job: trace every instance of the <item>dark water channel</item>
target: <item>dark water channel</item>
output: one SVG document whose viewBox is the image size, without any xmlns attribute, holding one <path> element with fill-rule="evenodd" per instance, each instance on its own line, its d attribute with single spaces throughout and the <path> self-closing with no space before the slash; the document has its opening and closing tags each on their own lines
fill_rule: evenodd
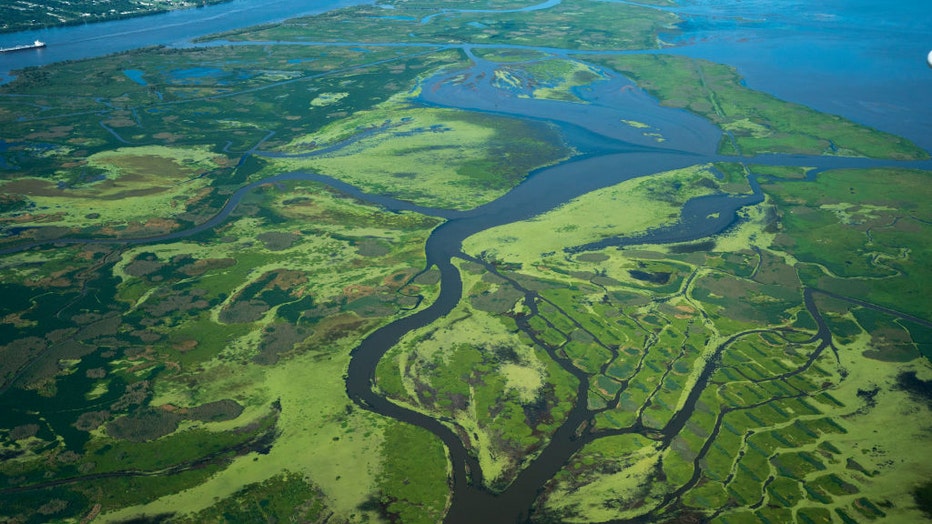
<svg viewBox="0 0 932 524">
<path fill-rule="evenodd" d="M 396 405 L 372 391 L 377 364 L 404 334 L 430 324 L 450 312 L 461 300 L 462 280 L 451 260 L 468 257 L 461 252 L 462 243 L 467 237 L 496 226 L 531 218 L 586 193 L 631 179 L 678 168 L 718 161 L 809 166 L 820 169 L 892 165 L 931 168 L 930 162 L 899 163 L 857 158 L 777 155 L 748 158 L 716 155 L 722 132 L 700 117 L 679 110 L 663 107 L 620 75 L 603 69 L 604 79 L 576 92 L 587 104 L 524 98 L 492 84 L 494 64 L 473 58 L 476 64 L 469 70 L 439 75 L 425 82 L 420 103 L 547 122 L 559 128 L 566 143 L 581 153 L 567 162 L 538 170 L 502 198 L 468 211 L 454 211 L 422 207 L 380 195 L 367 194 L 343 182 L 316 173 L 292 173 L 275 176 L 239 188 L 216 216 L 191 229 L 164 235 L 116 242 L 103 239 L 59 239 L 54 244 L 101 243 L 139 244 L 173 241 L 203 232 L 223 223 L 247 194 L 259 185 L 296 180 L 314 180 L 391 211 L 414 211 L 447 219 L 430 236 L 426 245 L 427 267 L 436 267 L 441 273 L 441 291 L 436 301 L 420 311 L 389 324 L 372 333 L 353 351 L 346 382 L 348 396 L 357 404 L 385 416 L 425 428 L 439 437 L 449 450 L 453 472 L 453 502 L 446 520 L 452 523 L 509 523 L 526 521 L 538 493 L 588 439 L 576 433 L 590 415 L 586 408 L 587 377 L 581 375 L 576 406 L 539 455 L 529 463 L 503 493 L 493 493 L 482 487 L 482 471 L 454 431 L 439 420 Z M 690 200 L 684 207 L 679 222 L 635 239 L 615 239 L 576 248 L 582 250 L 634 243 L 665 243 L 698 240 L 727 229 L 735 220 L 737 209 L 763 199 L 756 179 L 752 178 L 750 195 L 712 195 Z M 666 139 L 661 143 L 620 120 L 635 120 L 649 125 Z M 4 254 L 34 248 L 38 243 L 0 250 Z M 625 213 L 615 208 L 605 213 Z"/>
<path fill-rule="evenodd" d="M 54 244 L 103 243 L 137 244 L 174 241 L 215 227 L 226 221 L 244 197 L 258 185 L 295 180 L 318 181 L 353 196 L 394 211 L 410 210 L 448 219 L 433 231 L 426 245 L 427 267 L 436 267 L 441 273 L 441 292 L 432 305 L 374 331 L 353 351 L 346 382 L 348 395 L 355 403 L 385 416 L 425 428 L 441 438 L 449 451 L 453 468 L 453 503 L 446 520 L 452 523 L 510 523 L 527 521 L 533 502 L 545 485 L 583 444 L 576 431 L 586 420 L 584 376 L 576 407 L 540 453 L 518 475 L 515 481 L 502 493 L 493 493 L 482 487 L 482 471 L 454 431 L 439 420 L 396 405 L 372 391 L 376 367 L 383 356 L 404 334 L 428 325 L 450 312 L 462 298 L 462 279 L 452 260 L 462 255 L 462 243 L 467 237 L 496 226 L 531 218 L 583 194 L 634 178 L 693 165 L 722 161 L 761 164 L 814 166 L 818 169 L 889 166 L 931 168 L 930 162 L 900 163 L 851 158 L 779 155 L 744 158 L 716 155 L 722 132 L 704 119 L 683 111 L 662 107 L 623 76 L 604 70 L 605 79 L 575 92 L 586 104 L 524 98 L 492 84 L 494 64 L 477 59 L 466 50 L 476 64 L 466 72 L 449 72 L 428 80 L 422 88 L 421 103 L 547 122 L 559 128 L 565 141 L 580 152 L 572 160 L 533 172 L 523 183 L 496 201 L 463 212 L 426 208 L 378 195 L 365 194 L 352 186 L 316 173 L 292 173 L 268 178 L 237 189 L 217 216 L 189 230 L 159 236 L 116 242 L 111 240 L 59 239 Z M 636 239 L 616 239 L 576 248 L 582 250 L 639 242 L 662 243 L 696 241 L 727 229 L 736 219 L 736 210 L 763 199 L 756 179 L 752 179 L 750 195 L 714 195 L 691 200 L 684 206 L 680 221 Z M 94 39 L 81 33 L 80 27 L 13 36 L 53 40 L 57 34 L 66 34 L 72 54 L 65 47 L 49 48 L 48 53 L 63 53 L 63 59 L 98 55 L 123 49 L 107 45 L 84 54 L 83 46 L 96 46 Z M 666 139 L 660 142 L 621 120 L 645 122 Z M 115 38 L 139 42 L 135 26 L 120 25 L 127 29 Z M 24 250 L 40 245 L 36 243 L 0 250 L 0 255 Z M 0 63 L 0 81 L 8 68 L 35 65 Z M 335 1 L 323 3 L 325 9 L 354 2 Z M 191 38 L 191 28 L 183 30 L 184 39 Z M 212 26 L 206 33 L 226 29 Z M 10 42 L 14 37 L 4 36 L 0 42 Z M 165 35 L 155 43 L 166 43 Z M 676 415 L 683 420 L 688 412 Z M 605 213 L 625 213 L 623 209 Z"/>
<path fill-rule="evenodd" d="M 428 266 L 436 266 L 441 272 L 441 295 L 430 307 L 375 331 L 353 352 L 346 388 L 353 401 L 381 414 L 426 428 L 441 438 L 449 450 L 453 465 L 454 500 L 446 521 L 452 523 L 510 523 L 527 521 L 532 504 L 543 487 L 586 441 L 576 431 L 588 421 L 585 406 L 586 378 L 582 376 L 576 406 L 536 459 L 530 462 L 504 492 L 495 494 L 482 487 L 482 472 L 457 435 L 437 420 L 393 404 L 372 391 L 375 368 L 383 356 L 405 333 L 425 326 L 450 312 L 461 299 L 461 278 L 450 259 L 461 256 L 462 240 L 486 229 L 538 215 L 582 194 L 637 177 L 693 165 L 720 161 L 759 164 L 812 166 L 819 170 L 846 167 L 873 167 L 892 165 L 930 168 L 930 162 L 898 163 L 857 158 L 778 155 L 743 158 L 716 155 L 715 150 L 722 133 L 705 120 L 682 111 L 662 107 L 639 90 L 625 87 L 629 81 L 614 73 L 603 71 L 608 78 L 578 93 L 588 105 L 522 98 L 492 86 L 492 65 L 480 61 L 465 74 L 458 72 L 430 79 L 421 91 L 424 103 L 551 122 L 560 128 L 567 142 L 583 154 L 567 162 L 539 170 L 504 197 L 451 218 L 432 233 L 426 247 Z M 697 240 L 722 232 L 734 223 L 738 208 L 760 202 L 763 198 L 756 178 L 752 177 L 750 195 L 714 195 L 693 199 L 684 206 L 680 222 L 635 239 L 619 239 L 577 248 L 583 250 L 636 242 L 665 243 Z M 667 139 L 662 144 L 621 123 L 621 118 L 648 123 Z M 685 421 L 689 413 L 680 413 L 678 418 Z M 624 210 L 605 210 L 609 213 L 624 213 Z"/>
</svg>

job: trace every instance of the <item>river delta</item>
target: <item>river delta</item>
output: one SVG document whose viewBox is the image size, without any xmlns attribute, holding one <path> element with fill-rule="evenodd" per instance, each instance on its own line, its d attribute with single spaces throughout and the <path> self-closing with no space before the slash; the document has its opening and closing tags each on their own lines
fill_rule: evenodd
<svg viewBox="0 0 932 524">
<path fill-rule="evenodd" d="M 395 0 L 201 37 L 189 45 L 153 48 L 24 69 L 0 88 L 0 289 L 0 519 L 11 522 L 527 522 L 921 522 L 932 512 L 932 462 L 916 449 L 929 443 L 932 323 L 926 285 L 931 280 L 929 154 L 910 139 L 748 88 L 735 68 L 686 55 L 675 45 L 690 27 L 672 2 L 469 0 L 443 3 Z"/>
</svg>

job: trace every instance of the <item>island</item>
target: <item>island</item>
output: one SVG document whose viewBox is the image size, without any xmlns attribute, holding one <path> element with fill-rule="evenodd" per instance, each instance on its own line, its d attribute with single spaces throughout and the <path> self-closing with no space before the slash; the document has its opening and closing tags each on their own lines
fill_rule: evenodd
<svg viewBox="0 0 932 524">
<path fill-rule="evenodd" d="M 673 2 L 478 0 L 388 0 L 204 38 L 191 47 L 154 48 L 24 70 L 0 89 L 0 283 L 0 517 L 15 522 L 781 522 L 919 522 L 932 515 L 932 462 L 922 454 L 932 402 L 932 306 L 924 285 L 932 280 L 930 154 L 907 139 L 748 88 L 735 68 L 669 51 L 668 35 L 686 30 Z"/>
</svg>

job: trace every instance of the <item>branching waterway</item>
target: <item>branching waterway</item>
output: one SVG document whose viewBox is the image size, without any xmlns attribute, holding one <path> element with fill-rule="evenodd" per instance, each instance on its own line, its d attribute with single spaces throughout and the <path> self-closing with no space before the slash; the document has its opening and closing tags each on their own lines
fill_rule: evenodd
<svg viewBox="0 0 932 524">
<path fill-rule="evenodd" d="M 441 291 L 435 302 L 368 335 L 353 352 L 346 379 L 347 394 L 358 405 L 387 417 L 422 427 L 438 436 L 447 447 L 452 464 L 453 497 L 447 522 L 518 522 L 526 520 L 533 503 L 546 484 L 593 435 L 585 431 L 594 412 L 586 408 L 587 376 L 553 351 L 550 357 L 579 380 L 575 406 L 539 453 L 524 466 L 513 482 L 498 494 L 484 487 L 481 465 L 447 422 L 393 403 L 373 389 L 376 367 L 385 354 L 407 333 L 433 323 L 453 310 L 462 297 L 462 279 L 452 260 L 459 258 L 485 265 L 488 271 L 495 272 L 494 267 L 461 252 L 465 238 L 493 227 L 534 217 L 591 191 L 631 179 L 689 166 L 717 162 L 809 166 L 816 171 L 833 168 L 891 166 L 891 161 L 822 156 L 767 155 L 754 157 L 721 156 L 716 153 L 722 132 L 706 120 L 686 112 L 662 106 L 623 76 L 611 70 L 596 68 L 602 79 L 574 91 L 582 103 L 535 99 L 519 89 L 505 89 L 494 82 L 497 64 L 477 58 L 468 47 L 462 49 L 474 64 L 466 70 L 443 72 L 423 82 L 419 103 L 547 122 L 559 128 L 566 143 L 580 153 L 571 160 L 530 173 L 525 181 L 499 199 L 465 212 L 427 208 L 389 197 L 367 193 L 323 174 L 300 172 L 278 175 L 247 184 L 235 191 L 217 215 L 190 229 L 157 236 L 121 240 L 76 238 L 56 239 L 55 244 L 103 243 L 136 244 L 174 241 L 222 225 L 248 193 L 260 185 L 296 180 L 312 180 L 391 211 L 413 211 L 446 219 L 431 235 L 426 244 L 427 269 L 435 266 L 441 274 Z M 750 179 L 752 194 L 735 196 L 723 194 L 700 197 L 686 202 L 678 222 L 635 239 L 617 238 L 574 248 L 583 251 L 613 245 L 694 241 L 722 232 L 734 223 L 738 208 L 760 202 L 762 197 L 755 178 Z M 662 431 L 667 441 L 680 431 L 711 372 L 709 367 L 688 396 L 689 400 Z M 665 138 L 661 143 L 622 121 L 645 122 Z M 379 130 L 375 128 L 357 137 L 305 155 L 331 153 Z M 830 335 L 815 311 L 820 327 L 821 349 L 831 347 Z M 37 247 L 39 242 L 0 250 L 0 255 Z M 930 168 L 929 162 L 899 162 L 894 165 Z M 637 424 L 615 433 L 633 433 L 645 429 Z M 258 151 L 259 144 L 245 155 L 282 156 Z M 686 490 L 689 484 L 667 497 L 667 504 Z M 722 350 L 745 333 L 723 342 L 716 351 Z M 811 291 L 807 291 L 806 306 L 813 310 Z"/>
<path fill-rule="evenodd" d="M 588 440 L 580 432 L 592 414 L 584 406 L 589 380 L 568 362 L 563 367 L 580 379 L 576 406 L 542 451 L 501 494 L 482 488 L 482 470 L 452 429 L 433 418 L 399 406 L 373 391 L 374 372 L 380 359 L 406 332 L 423 327 L 452 311 L 461 298 L 462 281 L 451 259 L 457 257 L 482 262 L 461 253 L 462 240 L 485 229 L 538 215 L 587 192 L 637 177 L 697 164 L 720 161 L 809 166 L 818 170 L 842 167 L 874 167 L 891 163 L 855 158 L 773 155 L 750 158 L 723 157 L 714 153 L 721 135 L 719 130 L 693 114 L 662 107 L 638 89 L 623 89 L 631 83 L 616 72 L 601 70 L 606 79 L 578 92 L 587 104 L 531 99 L 495 87 L 492 81 L 494 65 L 474 58 L 475 65 L 467 71 L 453 72 L 430 79 L 424 84 L 422 100 L 430 104 L 548 121 L 559 126 L 568 142 L 584 154 L 570 161 L 538 171 L 504 197 L 449 220 L 433 232 L 426 245 L 428 265 L 440 269 L 442 290 L 438 299 L 425 310 L 388 325 L 366 338 L 353 354 L 346 386 L 352 400 L 370 410 L 429 429 L 445 442 L 452 460 L 454 496 L 447 522 L 519 522 L 527 519 L 530 507 L 545 485 Z M 735 221 L 737 208 L 762 201 L 757 180 L 751 180 L 753 194 L 746 196 L 711 195 L 688 201 L 677 224 L 653 231 L 636 242 L 662 243 L 698 240 L 723 231 Z M 666 140 L 660 148 L 618 121 L 623 118 L 643 121 L 658 129 Z M 690 413 L 689 402 L 664 431 L 674 435 Z M 608 240 L 606 244 L 634 243 L 629 240 Z M 691 397 L 695 401 L 702 387 L 697 384 Z M 579 247 L 594 250 L 603 244 Z M 819 331 L 829 341 L 826 329 Z M 726 340 L 718 351 L 732 343 Z M 929 166 L 927 162 L 909 165 Z"/>
<path fill-rule="evenodd" d="M 518 522 L 526 520 L 533 503 L 547 483 L 592 436 L 585 431 L 593 412 L 586 407 L 588 377 L 556 354 L 550 356 L 579 380 L 575 406 L 541 451 L 523 467 L 513 482 L 497 494 L 484 487 L 482 467 L 449 423 L 388 401 L 374 389 L 375 371 L 381 359 L 406 333 L 427 326 L 452 311 L 462 297 L 462 279 L 453 261 L 458 258 L 484 265 L 489 272 L 496 272 L 493 267 L 461 251 L 464 239 L 490 228 L 534 217 L 591 191 L 635 178 L 689 166 L 719 162 L 735 162 L 812 167 L 810 175 L 821 170 L 848 167 L 873 167 L 890 165 L 930 169 L 930 162 L 898 162 L 824 156 L 765 155 L 754 157 L 721 156 L 716 153 L 722 131 L 697 115 L 664 107 L 619 73 L 593 66 L 603 78 L 573 91 L 582 103 L 537 99 L 518 89 L 506 89 L 494 82 L 497 64 L 474 56 L 471 45 L 460 47 L 473 63 L 467 70 L 441 72 L 423 83 L 418 103 L 548 122 L 559 129 L 566 143 L 578 152 L 571 160 L 533 172 L 519 185 L 499 199 L 465 212 L 417 206 L 394 198 L 371 194 L 322 174 L 301 172 L 284 174 L 249 183 L 236 190 L 216 215 L 192 228 L 163 235 L 131 239 L 54 239 L 55 244 L 107 243 L 136 244 L 175 241 L 222 225 L 248 193 L 260 185 L 300 179 L 318 182 L 391 211 L 413 211 L 446 219 L 430 236 L 425 246 L 427 267 L 439 269 L 442 290 L 434 302 L 369 334 L 352 353 L 346 380 L 347 395 L 357 404 L 381 415 L 424 428 L 443 440 L 452 462 L 452 503 L 447 516 L 447 522 Z M 738 208 L 760 202 L 763 197 L 755 178 L 750 179 L 752 194 L 735 196 L 723 194 L 696 198 L 686 203 L 677 222 L 634 239 L 617 238 L 574 248 L 583 251 L 616 244 L 686 242 L 706 238 L 733 226 Z M 688 395 L 688 399 L 662 431 L 666 442 L 681 429 L 710 375 L 708 367 Z M 818 323 L 819 351 L 832 347 L 831 336 L 814 305 L 811 290 L 806 289 L 805 304 Z M 662 144 L 622 120 L 645 122 L 665 138 Z M 683 493 L 699 478 L 695 474 L 689 483 L 668 495 L 665 505 Z M 35 248 L 43 243 L 33 243 L 0 250 L 1 255 Z M 524 49 L 565 57 L 565 51 L 536 47 Z M 352 139 L 310 154 L 330 153 L 356 140 Z M 749 331 L 720 342 L 719 352 Z M 636 424 L 618 432 L 636 432 L 644 428 Z M 551 1 L 534 7 L 544 9 L 559 2 Z M 530 297 L 534 294 L 512 282 L 515 287 Z M 247 154 L 274 156 L 254 150 Z"/>
</svg>

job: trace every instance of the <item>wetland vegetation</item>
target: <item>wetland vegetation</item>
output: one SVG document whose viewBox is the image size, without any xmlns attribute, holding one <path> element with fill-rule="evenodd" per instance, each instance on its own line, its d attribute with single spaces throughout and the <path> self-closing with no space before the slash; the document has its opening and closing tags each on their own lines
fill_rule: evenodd
<svg viewBox="0 0 932 524">
<path fill-rule="evenodd" d="M 625 3 L 582 0 L 435 3 L 395 0 L 209 37 L 191 48 L 157 48 L 26 70 L 0 89 L 0 422 L 0 519 L 13 522 L 236 521 L 370 522 L 542 522 L 677 521 L 920 522 L 928 513 L 932 462 L 914 450 L 929 441 L 932 326 L 927 292 L 932 253 L 928 153 L 905 139 L 753 91 L 728 66 L 662 53 L 660 33 L 677 27 L 675 12 Z M 625 117 L 606 110 L 624 103 Z"/>
</svg>

